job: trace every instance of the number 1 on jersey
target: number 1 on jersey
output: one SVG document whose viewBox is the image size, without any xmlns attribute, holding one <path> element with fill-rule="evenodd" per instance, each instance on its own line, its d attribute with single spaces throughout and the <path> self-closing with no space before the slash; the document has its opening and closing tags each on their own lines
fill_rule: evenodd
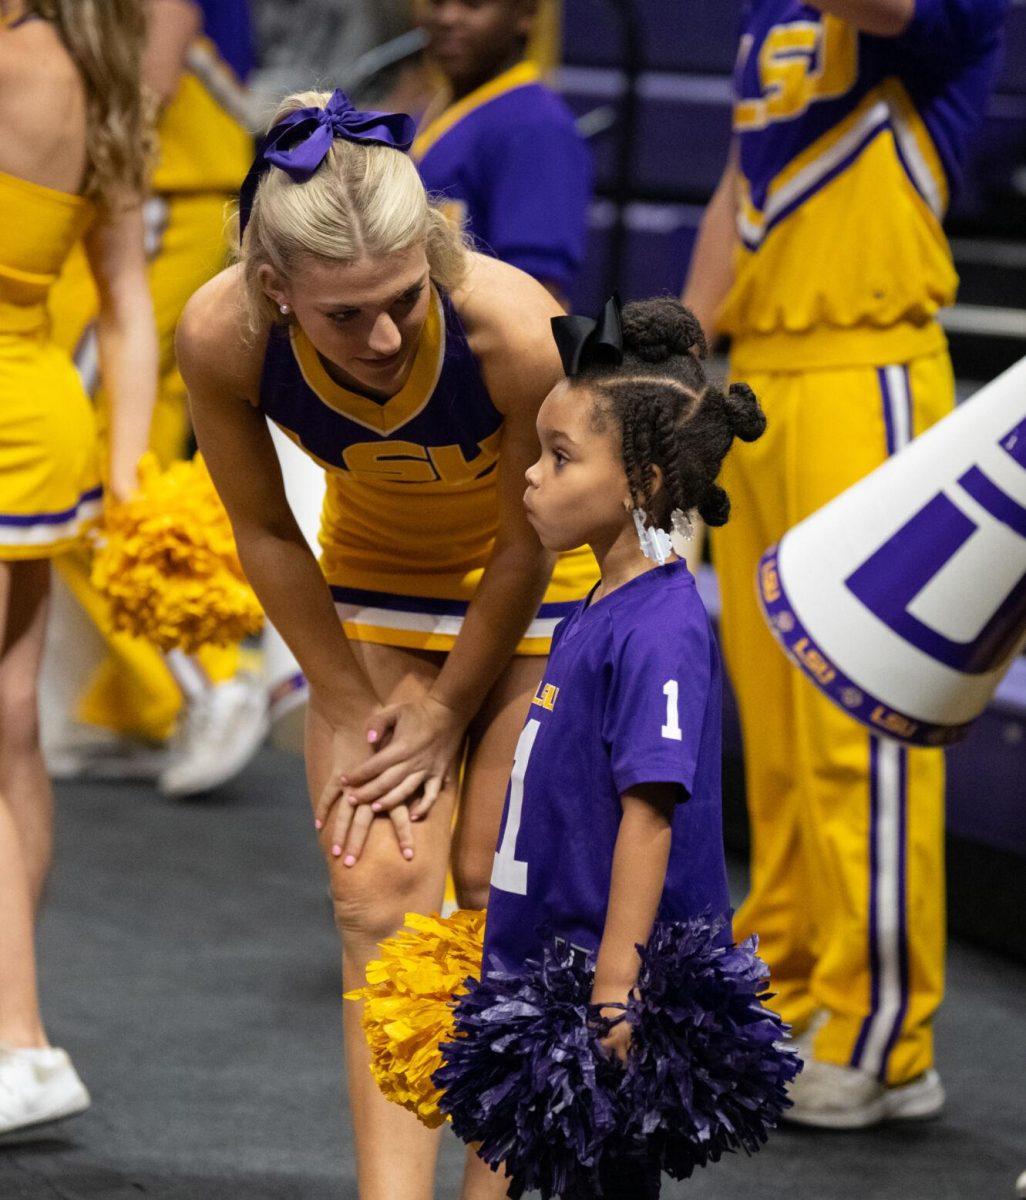
<svg viewBox="0 0 1026 1200">
<path fill-rule="evenodd" d="M 663 693 L 667 698 L 666 721 L 661 730 L 662 738 L 678 741 L 682 741 L 682 732 L 679 721 L 679 681 L 670 679 L 664 684 Z"/>
<path fill-rule="evenodd" d="M 519 895 L 527 895 L 528 862 L 516 859 L 516 844 L 521 825 L 526 771 L 540 725 L 540 720 L 532 719 L 527 722 L 518 742 L 510 780 L 507 818 L 501 843 L 495 855 L 491 883 L 495 888 Z"/>
</svg>

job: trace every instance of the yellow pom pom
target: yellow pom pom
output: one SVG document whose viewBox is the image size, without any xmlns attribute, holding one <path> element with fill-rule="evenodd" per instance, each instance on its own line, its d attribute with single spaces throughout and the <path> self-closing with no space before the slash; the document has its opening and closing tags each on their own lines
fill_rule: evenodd
<svg viewBox="0 0 1026 1200">
<path fill-rule="evenodd" d="M 406 914 L 406 928 L 381 944 L 381 957 L 367 964 L 367 986 L 345 994 L 347 1000 L 364 1000 L 363 1023 L 371 1053 L 371 1071 L 385 1097 L 415 1113 L 422 1122 L 433 1129 L 446 1121 L 438 1106 L 441 1093 L 430 1077 L 443 1064 L 439 1046 L 453 1035 L 453 1000 L 466 991 L 464 984 L 467 977 L 479 978 L 482 961 L 485 912 L 476 910 L 458 910 L 447 918 L 434 915 Z"/>
<path fill-rule="evenodd" d="M 200 455 L 162 471 L 154 454 L 146 454 L 139 464 L 139 490 L 124 503 L 110 506 L 98 538 L 92 573 L 93 584 L 109 602 L 113 628 L 149 639 L 166 651 L 176 647 L 190 654 L 205 645 L 234 643 L 260 630 L 263 618 L 260 606 L 242 571 L 229 520 Z"/>
</svg>

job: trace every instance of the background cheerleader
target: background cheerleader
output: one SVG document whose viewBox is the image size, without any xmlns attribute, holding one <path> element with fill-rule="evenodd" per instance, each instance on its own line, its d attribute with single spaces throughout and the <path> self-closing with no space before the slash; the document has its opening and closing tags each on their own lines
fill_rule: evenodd
<svg viewBox="0 0 1026 1200">
<path fill-rule="evenodd" d="M 444 78 L 444 85 L 429 104 L 411 152 L 428 190 L 442 201 L 444 211 L 464 227 L 484 252 L 492 253 L 538 279 L 564 305 L 584 258 L 588 203 L 591 198 L 591 165 L 588 150 L 563 100 L 543 84 L 538 66 L 526 57 L 528 37 L 538 9 L 530 0 L 489 0 L 485 3 L 419 1 L 414 12 L 428 36 L 427 61 Z"/>
<path fill-rule="evenodd" d="M 175 360 L 174 335 L 183 308 L 192 293 L 227 264 L 228 246 L 225 234 L 229 201 L 234 200 L 252 157 L 254 141 L 243 123 L 249 101 L 244 85 L 253 57 L 247 0 L 146 0 L 147 37 L 142 66 L 143 85 L 160 106 L 154 161 L 144 210 L 150 287 L 158 329 L 159 384 L 149 446 L 163 468 L 188 456 L 191 438 L 185 389 Z M 204 646 L 190 662 L 177 655 L 167 660 L 149 640 L 112 632 L 109 609 L 90 581 L 91 556 L 84 546 L 57 563 L 62 579 L 105 640 L 107 651 L 73 705 L 78 724 L 44 730 L 47 758 L 54 773 L 64 776 L 156 778 L 164 794 L 183 795 L 213 789 L 243 767 L 260 743 L 266 728 L 265 701 L 257 678 L 241 667 L 238 647 Z M 97 406 L 101 438 L 105 436 L 107 403 L 96 372 L 96 290 L 81 246 L 70 255 L 48 300 L 55 342 L 70 352 Z M 173 753 L 166 749 L 174 731 Z"/>
<path fill-rule="evenodd" d="M 144 170 L 144 126 L 138 69 L 144 21 L 137 0 L 7 0 L 0 31 L 0 361 L 0 798 L 0 1133 L 76 1113 L 88 1106 L 88 1096 L 65 1052 L 50 1047 L 38 1007 L 34 953 L 34 923 L 52 852 L 52 796 L 39 745 L 36 690 L 47 615 L 51 558 L 72 545 L 84 525 L 100 512 L 103 487 L 114 500 L 126 498 L 135 485 L 136 463 L 146 447 L 156 384 L 156 340 L 145 270 L 141 200 Z M 46 295 L 78 237 L 83 235 L 100 297 L 98 328 L 100 368 L 111 399 L 111 435 L 108 462 L 99 462 L 93 412 L 69 358 L 49 340 Z"/>
<path fill-rule="evenodd" d="M 731 367 L 755 386 L 771 421 L 767 441 L 735 456 L 727 466 L 726 485 L 744 501 L 741 517 L 713 539 L 722 599 L 722 641 L 741 716 L 752 849 L 751 889 L 736 918 L 739 934 L 759 930 L 785 1018 L 809 1041 L 809 1066 L 796 1085 L 789 1119 L 836 1128 L 860 1128 L 887 1118 L 921 1119 L 942 1110 L 945 1092 L 934 1066 L 933 1021 L 944 991 L 944 756 L 938 749 L 909 748 L 869 733 L 793 672 L 763 621 L 752 583 L 761 554 L 790 528 L 869 472 L 954 408 L 954 378 L 938 311 L 954 301 L 957 279 L 941 223 L 986 107 L 1000 59 L 1006 0 L 827 0 L 809 5 L 767 0 L 746 9 L 735 84 L 734 150 L 702 224 L 685 293 L 710 337 L 716 328 L 732 336 Z"/>
</svg>

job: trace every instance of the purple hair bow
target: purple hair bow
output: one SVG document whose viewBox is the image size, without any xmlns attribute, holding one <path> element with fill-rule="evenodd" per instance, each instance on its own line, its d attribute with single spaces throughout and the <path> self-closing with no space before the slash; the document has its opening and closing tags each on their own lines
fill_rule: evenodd
<svg viewBox="0 0 1026 1200">
<path fill-rule="evenodd" d="M 364 112 L 355 108 L 345 93 L 336 88 L 323 108 L 311 107 L 294 111 L 274 126 L 256 157 L 242 186 L 240 198 L 240 215 L 243 230 L 248 220 L 259 181 L 272 165 L 284 170 L 294 182 L 301 183 L 309 179 L 325 159 L 336 137 L 359 143 L 389 146 L 405 153 L 412 145 L 416 132 L 415 121 L 404 113 Z"/>
</svg>

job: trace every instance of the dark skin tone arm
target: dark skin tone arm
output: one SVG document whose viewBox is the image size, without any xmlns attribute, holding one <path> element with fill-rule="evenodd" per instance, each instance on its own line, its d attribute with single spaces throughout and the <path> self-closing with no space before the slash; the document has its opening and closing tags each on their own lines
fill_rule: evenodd
<svg viewBox="0 0 1026 1200">
<path fill-rule="evenodd" d="M 602 1014 L 614 1020 L 624 1015 L 622 1009 L 637 981 L 640 964 L 636 946 L 645 944 L 650 936 L 664 887 L 671 845 L 671 822 L 675 804 L 681 793 L 678 785 L 662 783 L 639 785 L 621 796 L 623 814 L 616 842 L 606 919 L 597 959 L 591 1002 L 602 1007 Z M 625 1062 L 632 1034 L 627 1020 L 616 1023 L 602 1042 L 607 1051 Z"/>
<path fill-rule="evenodd" d="M 862 32 L 882 37 L 896 37 L 904 33 L 915 13 L 915 0 L 812 0 L 813 7 L 847 21 Z"/>
</svg>

